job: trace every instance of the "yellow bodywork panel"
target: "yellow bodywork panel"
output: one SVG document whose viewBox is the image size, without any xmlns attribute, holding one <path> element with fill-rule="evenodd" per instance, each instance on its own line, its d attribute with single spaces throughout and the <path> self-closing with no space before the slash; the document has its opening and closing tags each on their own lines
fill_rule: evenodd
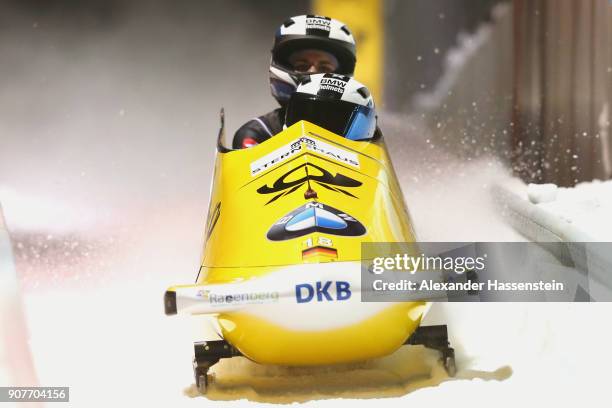
<svg viewBox="0 0 612 408">
<path fill-rule="evenodd" d="M 271 364 L 306 366 L 355 362 L 388 355 L 399 348 L 418 326 L 426 306 L 424 302 L 410 302 L 390 305 L 376 314 L 358 323 L 344 326 L 331 330 L 305 331 L 293 331 L 246 313 L 220 315 L 217 320 L 224 329 L 224 336 L 233 344 L 238 343 L 242 354 L 255 361 Z"/>
<path fill-rule="evenodd" d="M 304 262 L 303 251 L 310 247 L 321 246 L 335 249 L 337 256 L 325 256 L 320 259 L 339 262 L 360 260 L 361 242 L 411 242 L 415 240 L 402 195 L 392 170 L 384 144 L 348 140 L 302 120 L 264 143 L 251 148 L 219 154 L 215 165 L 215 177 L 207 225 L 208 238 L 205 244 L 202 266 L 206 268 L 217 268 L 291 265 Z M 269 230 L 285 217 L 308 203 L 331 207 L 338 216 L 357 220 L 365 229 L 364 234 L 339 235 L 332 230 L 328 235 L 319 229 L 309 234 L 293 234 L 294 238 L 274 240 L 270 238 Z M 308 191 L 316 193 L 316 198 L 304 198 Z"/>
<path fill-rule="evenodd" d="M 359 277 L 362 242 L 415 242 L 415 237 L 402 195 L 382 140 L 368 142 L 347 140 L 311 123 L 301 121 L 263 143 L 244 150 L 220 151 L 217 156 L 201 269 L 197 284 L 204 288 L 218 285 L 260 281 L 272 275 L 275 282 L 320 273 L 315 280 L 340 279 L 345 276 Z M 216 315 L 222 336 L 245 355 L 257 362 L 271 364 L 312 365 L 356 361 L 387 355 L 395 351 L 418 326 L 426 309 L 426 302 L 382 303 L 365 303 L 360 301 L 360 294 L 355 292 L 349 301 L 297 302 L 281 305 L 269 304 L 255 305 Z"/>
</svg>

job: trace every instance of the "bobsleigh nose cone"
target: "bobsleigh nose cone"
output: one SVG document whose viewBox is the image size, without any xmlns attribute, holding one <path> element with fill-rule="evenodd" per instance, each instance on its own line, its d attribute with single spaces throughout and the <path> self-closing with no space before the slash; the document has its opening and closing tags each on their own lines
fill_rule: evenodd
<svg viewBox="0 0 612 408">
<path fill-rule="evenodd" d="M 164 300 L 165 314 L 169 316 L 172 315 L 176 315 L 177 313 L 176 291 L 166 291 L 164 296 Z"/>
</svg>

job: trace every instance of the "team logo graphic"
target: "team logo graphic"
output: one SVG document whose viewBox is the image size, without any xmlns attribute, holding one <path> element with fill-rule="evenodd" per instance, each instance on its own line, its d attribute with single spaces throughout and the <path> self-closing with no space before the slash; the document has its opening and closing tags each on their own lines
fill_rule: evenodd
<svg viewBox="0 0 612 408">
<path fill-rule="evenodd" d="M 321 36 L 328 37 L 331 30 L 331 19 L 327 17 L 311 15 L 308 15 L 306 19 L 306 34 L 313 35 L 317 35 Z"/>
<path fill-rule="evenodd" d="M 316 165 L 309 163 L 305 163 L 291 170 L 283 175 L 274 182 L 272 186 L 265 185 L 257 189 L 258 194 L 277 194 L 270 199 L 266 204 L 267 205 L 281 197 L 291 194 L 307 183 L 311 183 L 319 185 L 329 190 L 339 192 L 357 199 L 357 197 L 343 188 L 361 187 L 361 182 L 339 173 L 333 175 L 328 171 Z M 298 177 L 303 173 L 304 177 Z"/>
<path fill-rule="evenodd" d="M 330 98 L 339 99 L 341 98 L 345 90 L 346 85 L 350 79 L 348 76 L 344 76 L 335 74 L 325 74 L 320 83 L 320 88 L 317 93 L 318 96 L 326 97 Z"/>
<path fill-rule="evenodd" d="M 199 290 L 196 292 L 196 296 L 201 298 L 206 301 L 209 301 L 210 295 L 210 291 L 208 290 Z"/>
<path fill-rule="evenodd" d="M 365 234 L 366 230 L 364 226 L 357 220 L 349 215 L 329 206 L 316 202 L 311 202 L 291 212 L 276 222 L 270 229 L 267 234 L 267 238 L 273 241 L 280 241 L 294 238 L 309 234 L 313 232 L 318 232 L 342 236 L 359 236 Z"/>
</svg>

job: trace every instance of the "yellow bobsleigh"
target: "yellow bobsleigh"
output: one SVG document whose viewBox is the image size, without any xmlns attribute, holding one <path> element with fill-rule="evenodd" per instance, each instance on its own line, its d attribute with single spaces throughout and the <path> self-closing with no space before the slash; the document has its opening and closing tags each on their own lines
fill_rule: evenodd
<svg viewBox="0 0 612 408">
<path fill-rule="evenodd" d="M 366 360 L 391 354 L 404 344 L 421 344 L 441 350 L 448 370 L 454 370 L 454 356 L 446 336 L 446 325 L 417 329 L 429 305 L 425 302 L 361 302 L 361 246 L 362 242 L 415 242 L 415 236 L 408 212 L 382 137 L 372 141 L 355 141 L 346 139 L 308 122 L 300 121 L 265 142 L 248 149 L 230 150 L 223 146 L 223 126 L 220 133 L 201 265 L 196 284 L 170 287 L 165 294 L 165 314 L 207 314 L 215 317 L 223 340 L 196 343 L 194 364 L 196 384 L 203 393 L 208 385 L 208 369 L 221 358 L 242 355 L 258 363 L 299 366 L 332 364 Z"/>
</svg>

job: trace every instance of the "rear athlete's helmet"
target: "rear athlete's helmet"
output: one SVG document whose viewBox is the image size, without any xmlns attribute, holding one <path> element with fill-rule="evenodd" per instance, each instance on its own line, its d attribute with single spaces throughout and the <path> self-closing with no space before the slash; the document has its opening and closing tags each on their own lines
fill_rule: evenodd
<svg viewBox="0 0 612 408">
<path fill-rule="evenodd" d="M 304 78 L 290 98 L 286 112 L 285 123 L 287 127 L 301 120 L 305 120 L 320 126 L 336 134 L 352 140 L 367 140 L 372 138 L 376 130 L 376 116 L 373 100 L 368 89 L 362 84 L 353 78 L 337 74 L 317 74 Z"/>
<path fill-rule="evenodd" d="M 270 82 L 272 94 L 281 105 L 285 105 L 304 74 L 293 70 L 289 63 L 288 59 L 294 52 L 305 49 L 314 49 L 329 52 L 337 58 L 339 66 L 335 73 L 352 76 L 354 71 L 356 60 L 355 44 L 353 36 L 344 23 L 328 17 L 309 15 L 301 15 L 289 19 L 280 26 L 276 33 L 272 50 L 272 55 L 270 65 Z"/>
</svg>

